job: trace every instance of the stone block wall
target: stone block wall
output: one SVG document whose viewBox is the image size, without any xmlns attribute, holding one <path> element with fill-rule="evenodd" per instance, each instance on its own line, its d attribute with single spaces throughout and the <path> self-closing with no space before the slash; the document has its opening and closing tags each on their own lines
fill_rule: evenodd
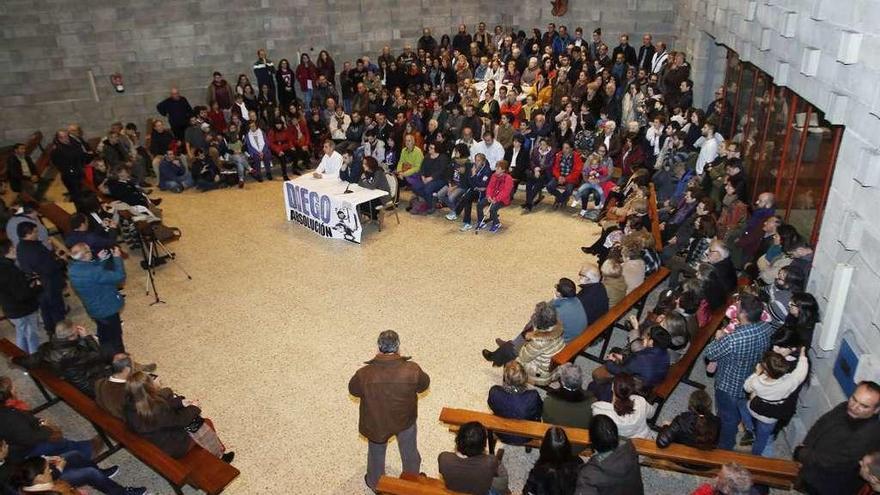
<svg viewBox="0 0 880 495">
<path fill-rule="evenodd" d="M 856 269 L 847 297 L 840 338 L 845 338 L 860 352 L 877 354 L 880 347 L 880 229 L 874 209 L 880 202 L 880 186 L 876 179 L 880 162 L 876 158 L 880 144 L 880 34 L 880 11 L 871 0 L 677 0 L 676 28 L 679 45 L 690 46 L 706 45 L 707 36 L 739 53 L 741 59 L 752 63 L 820 109 L 831 123 L 846 125 L 821 228 L 814 265 L 808 287 L 824 309 L 827 304 L 834 270 L 837 263 L 848 263 Z M 839 346 L 826 354 L 818 350 L 813 360 L 811 385 L 801 396 L 801 409 L 788 433 L 793 442 L 798 441 L 817 417 L 846 398 L 831 373 Z M 706 70 L 697 60 L 695 71 Z M 874 370 L 875 380 L 880 370 Z M 842 239 L 848 240 L 845 248 Z"/>
<path fill-rule="evenodd" d="M 437 38 L 444 33 L 454 33 L 458 24 L 467 23 L 472 33 L 476 22 L 520 26 L 526 30 L 553 20 L 573 27 L 581 24 L 588 33 L 601 24 L 611 45 L 620 32 L 640 33 L 647 30 L 664 37 L 673 31 L 673 0 L 573 1 L 565 18 L 552 18 L 549 0 L 310 0 L 129 0 L 125 2 L 41 0 L 6 0 L 0 8 L 2 31 L 0 62 L 7 68 L 0 73 L 0 104 L 7 112 L 7 118 L 0 120 L 0 141 L 22 139 L 38 128 L 50 137 L 55 129 L 70 122 L 81 122 L 88 136 L 103 132 L 108 122 L 119 120 L 142 125 L 173 84 L 194 104 L 202 104 L 212 72 L 218 69 L 232 83 L 241 72 L 252 76 L 251 66 L 258 48 L 267 47 L 274 62 L 286 57 L 295 65 L 300 53 L 307 52 L 315 59 L 322 48 L 332 52 L 339 70 L 342 62 L 368 53 L 374 60 L 386 43 L 397 51 L 406 43 L 415 43 L 423 27 L 431 27 Z M 118 71 L 124 75 L 126 93 L 116 94 L 110 84 L 109 75 Z"/>
</svg>

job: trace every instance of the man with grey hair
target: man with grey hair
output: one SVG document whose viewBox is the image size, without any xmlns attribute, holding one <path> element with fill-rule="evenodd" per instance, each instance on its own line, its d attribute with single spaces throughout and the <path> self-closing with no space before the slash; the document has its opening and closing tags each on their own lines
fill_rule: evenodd
<svg viewBox="0 0 880 495">
<path fill-rule="evenodd" d="M 694 493 L 712 493 L 726 495 L 748 495 L 752 493 L 753 481 L 750 473 L 747 469 L 736 463 L 729 463 L 723 465 L 716 478 L 714 483 L 707 483 L 697 488 Z"/>
<path fill-rule="evenodd" d="M 716 309 L 726 304 L 727 298 L 736 286 L 737 280 L 736 270 L 730 256 L 730 252 L 725 243 L 717 239 L 711 241 L 704 255 L 706 261 L 712 266 L 712 270 L 704 286 L 704 295 L 711 309 Z"/>
<path fill-rule="evenodd" d="M 579 273 L 578 283 L 580 289 L 576 296 L 580 301 L 583 306 L 587 319 L 587 324 L 594 322 L 603 316 L 609 309 L 609 299 L 605 287 L 601 282 L 601 274 L 597 264 L 590 262 L 583 265 Z"/>
<path fill-rule="evenodd" d="M 399 335 L 394 330 L 385 330 L 378 337 L 378 354 L 357 371 L 350 381 L 348 388 L 351 395 L 360 399 L 359 412 L 359 431 L 368 441 L 367 471 L 364 478 L 366 484 L 374 493 L 379 479 L 385 472 L 385 455 L 389 438 L 396 435 L 402 461 L 403 473 L 416 474 L 420 472 L 421 458 L 417 446 L 417 407 L 418 395 L 429 388 L 430 378 L 416 363 L 410 361 L 410 357 L 399 355 Z"/>
<path fill-rule="evenodd" d="M 547 423 L 561 426 L 565 426 L 588 429 L 592 416 L 591 404 L 595 401 L 595 397 L 583 388 L 583 372 L 579 365 L 572 363 L 566 363 L 557 368 L 556 373 L 559 383 L 559 388 L 550 387 L 544 402 L 542 420 Z"/>
</svg>

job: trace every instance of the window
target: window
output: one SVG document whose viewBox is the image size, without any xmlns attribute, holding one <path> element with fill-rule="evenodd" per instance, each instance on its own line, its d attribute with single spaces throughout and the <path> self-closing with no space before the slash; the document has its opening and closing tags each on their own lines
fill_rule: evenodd
<svg viewBox="0 0 880 495">
<path fill-rule="evenodd" d="M 727 103 L 732 106 L 733 119 L 723 131 L 724 135 L 740 143 L 752 201 L 762 192 L 771 191 L 776 194 L 778 213 L 815 245 L 844 127 L 831 125 L 817 108 L 787 88 L 773 85 L 772 77 L 750 64 L 741 62 L 735 52 L 728 50 L 724 89 Z"/>
</svg>

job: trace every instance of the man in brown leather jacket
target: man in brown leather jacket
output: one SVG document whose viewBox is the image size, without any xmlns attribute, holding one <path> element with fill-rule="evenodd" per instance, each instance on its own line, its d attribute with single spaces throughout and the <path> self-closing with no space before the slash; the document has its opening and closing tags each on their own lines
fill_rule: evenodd
<svg viewBox="0 0 880 495">
<path fill-rule="evenodd" d="M 419 474 L 421 459 L 417 446 L 417 431 L 416 427 L 418 394 L 429 388 L 430 378 L 415 362 L 409 362 L 410 358 L 399 354 L 399 335 L 391 330 L 386 330 L 379 335 L 378 342 L 379 353 L 356 372 L 349 382 L 349 393 L 360 399 L 359 416 L 359 432 L 369 440 L 366 481 L 368 487 L 374 491 L 379 479 L 385 472 L 385 455 L 388 441 L 392 435 L 397 437 L 404 473 Z"/>
</svg>

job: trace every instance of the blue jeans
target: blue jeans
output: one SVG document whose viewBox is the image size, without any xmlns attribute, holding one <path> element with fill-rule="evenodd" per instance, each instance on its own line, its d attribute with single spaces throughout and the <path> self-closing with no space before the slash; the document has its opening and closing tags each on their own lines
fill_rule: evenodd
<svg viewBox="0 0 880 495">
<path fill-rule="evenodd" d="M 24 455 L 24 457 L 41 456 L 57 456 L 74 453 L 82 456 L 87 459 L 91 459 L 93 454 L 91 443 L 90 441 L 75 441 L 64 439 L 58 441 L 49 441 L 40 443 L 36 445 Z"/>
<path fill-rule="evenodd" d="M 229 162 L 235 165 L 238 172 L 239 180 L 244 181 L 246 171 L 251 168 L 246 158 L 243 154 L 233 154 L 229 156 Z"/>
<path fill-rule="evenodd" d="M 430 209 L 433 209 L 435 205 L 434 194 L 438 192 L 447 185 L 443 180 L 432 180 L 426 183 L 421 178 L 420 180 L 409 182 L 414 193 L 423 199 L 428 204 Z"/>
<path fill-rule="evenodd" d="M 193 187 L 193 180 L 189 171 L 188 171 L 174 179 L 160 181 L 159 186 L 160 190 L 184 190 Z"/>
<path fill-rule="evenodd" d="M 489 217 L 488 219 L 491 226 L 499 223 L 498 211 L 505 206 L 500 202 L 496 202 L 489 205 Z M 478 224 L 482 223 L 484 215 L 484 209 L 489 202 L 488 197 L 484 196 L 479 201 L 477 207 L 477 218 Z"/>
<path fill-rule="evenodd" d="M 343 106 L 345 113 L 350 115 L 352 112 L 352 102 L 351 98 L 343 98 L 342 100 Z"/>
<path fill-rule="evenodd" d="M 16 345 L 27 353 L 32 354 L 37 351 L 40 343 L 39 331 L 39 311 L 36 311 L 23 317 L 10 319 L 16 330 Z"/>
<path fill-rule="evenodd" d="M 66 465 L 62 473 L 58 473 L 57 477 L 67 482 L 74 487 L 90 486 L 103 493 L 110 495 L 125 495 L 125 488 L 116 483 L 105 475 L 100 468 L 87 458 L 76 452 L 61 455 L 66 461 Z"/>
<path fill-rule="evenodd" d="M 448 185 L 440 189 L 437 194 L 437 199 L 445 204 L 449 207 L 451 211 L 454 211 L 458 201 L 464 191 L 461 187 L 457 187 L 453 190 L 450 189 Z"/>
<path fill-rule="evenodd" d="M 304 103 L 305 111 L 310 113 L 311 109 L 311 104 L 313 92 L 313 90 L 304 90 L 306 91 L 301 91 Z"/>
<path fill-rule="evenodd" d="M 604 194 L 602 189 L 599 185 L 591 183 L 583 183 L 574 193 L 575 197 L 581 200 L 584 209 L 586 209 L 590 194 L 595 196 L 595 203 L 597 208 L 602 208 L 604 200 Z"/>
<path fill-rule="evenodd" d="M 745 403 L 747 399 L 739 399 L 726 392 L 720 390 L 716 388 L 715 393 L 716 406 L 721 424 L 718 448 L 729 450 L 733 450 L 736 442 L 736 435 L 739 422 L 743 419 L 740 406 L 740 402 Z M 751 423 L 751 417 L 749 413 L 747 422 Z"/>
<path fill-rule="evenodd" d="M 765 457 L 772 457 L 773 455 L 772 434 L 777 423 L 766 423 L 756 418 L 753 418 L 755 429 L 755 440 L 752 446 L 752 455 L 762 455 Z"/>
</svg>

